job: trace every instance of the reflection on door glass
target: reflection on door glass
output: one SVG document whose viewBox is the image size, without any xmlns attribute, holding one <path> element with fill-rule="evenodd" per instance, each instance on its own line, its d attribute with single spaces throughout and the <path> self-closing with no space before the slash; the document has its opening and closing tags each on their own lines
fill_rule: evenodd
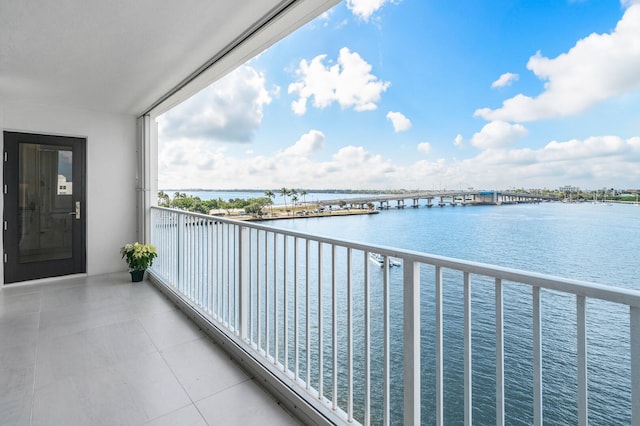
<svg viewBox="0 0 640 426">
<path fill-rule="evenodd" d="M 72 254 L 72 203 L 72 154 L 71 147 L 64 147 L 25 143 L 19 145 L 19 208 L 18 212 L 19 240 L 19 262 L 23 263 L 71 258 Z"/>
<path fill-rule="evenodd" d="M 58 151 L 58 186 L 57 195 L 72 195 L 72 151 L 64 151 L 60 150 L 62 151 Z"/>
</svg>

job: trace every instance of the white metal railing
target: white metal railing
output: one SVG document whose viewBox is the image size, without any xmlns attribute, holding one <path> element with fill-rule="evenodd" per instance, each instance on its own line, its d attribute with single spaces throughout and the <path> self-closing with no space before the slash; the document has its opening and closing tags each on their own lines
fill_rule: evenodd
<svg viewBox="0 0 640 426">
<path fill-rule="evenodd" d="M 600 304 L 614 305 L 614 315 L 622 313 L 625 342 L 621 342 L 626 378 L 621 377 L 622 396 L 618 388 L 615 400 L 622 400 L 623 419 L 640 426 L 640 292 L 398 249 L 303 234 L 257 224 L 161 208 L 152 208 L 151 241 L 159 251 L 151 274 L 206 314 L 211 322 L 244 347 L 252 356 L 332 421 L 371 424 L 443 424 L 453 422 L 456 411 L 468 426 L 474 417 L 491 411 L 491 421 L 503 426 L 512 399 L 528 400 L 520 422 L 541 425 L 547 408 L 545 397 L 545 377 L 576 369 L 573 384 L 564 382 L 573 403 L 559 408 L 563 413 L 575 413 L 575 423 L 586 425 L 595 408 L 589 406 L 589 392 L 606 395 L 608 386 L 589 382 L 589 373 L 603 367 L 589 363 L 589 351 L 609 350 L 598 335 L 588 340 L 590 325 L 599 321 Z M 545 336 L 556 332 L 558 327 L 567 327 L 567 335 L 549 344 L 570 355 L 572 367 L 567 367 L 546 349 Z M 494 365 L 491 375 L 477 373 L 478 368 L 488 357 Z M 526 372 L 529 379 L 506 386 L 505 378 Z M 516 328 L 530 338 L 514 340 L 504 341 Z M 370 253 L 379 253 L 385 258 L 382 268 L 368 258 Z M 455 375 L 461 376 L 461 391 L 452 390 Z M 460 360 L 461 372 L 451 372 L 455 359 Z M 391 267 L 390 258 L 401 260 L 401 267 Z M 561 320 L 564 311 L 574 315 Z M 546 371 L 557 364 L 557 371 Z"/>
</svg>

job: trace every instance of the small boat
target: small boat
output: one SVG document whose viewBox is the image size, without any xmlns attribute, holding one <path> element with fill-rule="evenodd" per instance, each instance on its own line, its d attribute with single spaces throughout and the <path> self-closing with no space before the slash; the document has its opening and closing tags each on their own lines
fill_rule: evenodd
<svg viewBox="0 0 640 426">
<path fill-rule="evenodd" d="M 384 267 L 384 258 L 385 257 L 380 254 L 371 252 L 370 254 L 369 252 L 369 258 L 372 262 L 377 263 L 380 267 Z M 389 258 L 389 267 L 399 267 L 401 266 L 401 262 L 390 257 Z"/>
</svg>

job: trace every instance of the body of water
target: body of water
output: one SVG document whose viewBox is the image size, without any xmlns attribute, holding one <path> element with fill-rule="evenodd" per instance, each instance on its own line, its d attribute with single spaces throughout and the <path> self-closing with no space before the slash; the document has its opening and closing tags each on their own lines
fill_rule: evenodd
<svg viewBox="0 0 640 426">
<path fill-rule="evenodd" d="M 440 207 L 381 211 L 375 215 L 269 221 L 269 225 L 313 234 L 412 250 L 639 290 L 637 259 L 640 236 L 640 207 L 617 204 L 611 205 L 545 203 L 495 206 Z M 627 307 L 591 300 L 587 304 L 590 424 L 623 425 L 631 422 L 629 338 L 629 315 Z M 550 291 L 542 291 L 543 331 L 543 376 L 544 424 L 577 424 L 576 391 L 576 321 L 575 298 Z M 506 423 L 527 425 L 533 422 L 531 349 L 531 291 L 530 287 L 504 284 Z M 495 424 L 495 360 L 494 299 L 491 282 L 473 278 L 473 391 L 475 424 Z M 445 424 L 461 424 L 463 420 L 463 325 L 462 304 L 463 288 L 461 278 L 452 273 L 444 276 Z M 433 424 L 435 417 L 435 368 L 433 286 L 421 286 L 422 312 L 422 412 L 424 424 Z M 401 396 L 400 371 L 392 368 L 392 393 Z M 400 397 L 392 402 L 393 424 L 402 422 Z M 401 288 L 401 267 L 390 272 L 391 288 Z M 402 294 L 391 294 L 391 311 L 401 311 Z M 381 402 L 380 389 L 372 386 L 373 406 Z M 392 363 L 402 363 L 401 351 L 392 351 Z M 402 321 L 392 321 L 393 332 L 402 334 Z M 232 193 L 232 198 L 261 196 L 254 193 Z M 374 351 L 372 365 L 381 362 L 380 355 Z M 334 198 L 328 194 L 320 194 L 319 199 Z M 379 343 L 372 341 L 372 348 L 379 347 Z M 379 371 L 373 370 L 374 382 Z"/>
</svg>

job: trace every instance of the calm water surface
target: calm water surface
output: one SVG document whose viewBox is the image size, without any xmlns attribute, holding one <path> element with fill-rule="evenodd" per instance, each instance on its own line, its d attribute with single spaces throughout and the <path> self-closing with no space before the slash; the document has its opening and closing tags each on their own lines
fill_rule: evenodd
<svg viewBox="0 0 640 426">
<path fill-rule="evenodd" d="M 636 263 L 640 238 L 640 208 L 632 205 L 611 205 L 546 203 L 542 204 L 495 206 L 428 208 L 381 211 L 379 215 L 355 216 L 333 219 L 316 218 L 278 222 L 277 226 L 304 232 L 390 246 L 640 290 Z M 628 307 L 590 300 L 587 306 L 590 423 L 602 425 L 630 424 L 630 376 Z M 543 291 L 543 391 L 545 424 L 576 424 L 576 341 L 575 298 Z M 505 285 L 505 375 L 507 424 L 532 424 L 532 393 L 530 288 Z M 473 283 L 474 424 L 495 424 L 495 346 L 492 283 L 476 279 Z M 460 277 L 445 276 L 445 419 L 447 424 L 460 424 L 463 420 L 463 343 L 462 286 Z M 435 382 L 434 346 L 435 328 L 431 320 L 433 292 L 429 286 L 422 286 L 423 306 L 423 424 L 434 423 L 435 397 L 431 384 Z M 401 281 L 401 274 L 396 272 L 395 279 Z M 394 405 L 394 411 L 401 412 L 401 407 Z"/>
<path fill-rule="evenodd" d="M 271 221 L 269 225 L 320 235 L 407 249 L 640 290 L 636 267 L 640 237 L 640 207 L 629 205 L 610 205 L 545 203 L 528 205 L 427 208 L 382 211 L 375 215 Z M 619 425 L 630 424 L 630 377 L 628 308 L 597 301 L 588 301 L 587 308 L 590 424 Z M 576 391 L 576 324 L 575 298 L 543 290 L 542 297 L 543 332 L 543 374 L 544 424 L 577 424 Z M 529 425 L 533 420 L 531 351 L 531 291 L 528 287 L 505 284 L 505 375 L 507 424 Z M 494 301 L 492 282 L 473 277 L 473 374 L 474 424 L 495 424 L 495 360 Z M 454 272 L 444 276 L 445 390 L 445 424 L 461 424 L 463 420 L 463 350 L 462 280 Z M 424 424 L 433 424 L 435 414 L 434 377 L 435 360 L 432 286 L 424 284 L 421 290 L 422 309 L 422 412 Z M 402 423 L 400 399 L 392 401 L 393 423 Z M 391 270 L 391 290 L 401 284 L 401 271 Z M 392 392 L 401 395 L 401 378 L 392 373 Z M 391 310 L 401 312 L 401 294 L 392 295 Z M 401 335 L 401 319 L 392 322 L 393 332 Z M 393 364 L 402 362 L 401 351 L 392 351 Z M 432 281 L 432 271 L 423 271 L 423 283 Z M 372 399 L 376 404 L 381 398 L 374 385 Z M 382 362 L 374 353 L 373 365 Z"/>
</svg>

